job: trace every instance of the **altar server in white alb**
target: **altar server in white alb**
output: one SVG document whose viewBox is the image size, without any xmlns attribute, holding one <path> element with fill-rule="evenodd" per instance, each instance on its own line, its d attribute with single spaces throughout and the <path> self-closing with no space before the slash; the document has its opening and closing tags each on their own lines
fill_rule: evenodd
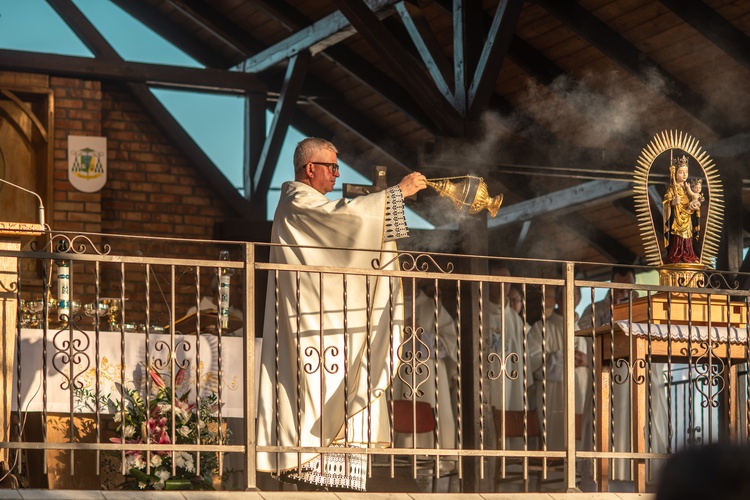
<svg viewBox="0 0 750 500">
<path fill-rule="evenodd" d="M 443 449 L 455 449 L 456 439 L 456 417 L 453 393 L 458 374 L 458 333 L 455 320 L 443 305 L 433 279 L 420 280 L 415 291 L 413 312 L 409 296 L 406 301 L 406 326 L 414 325 L 410 335 L 404 335 L 401 357 L 401 363 L 394 379 L 394 399 L 418 400 L 429 403 L 437 414 L 438 443 L 435 443 L 432 433 L 421 433 L 416 435 L 416 447 L 431 448 L 438 446 Z M 412 447 L 414 435 L 405 433 L 400 433 L 394 437 L 396 447 Z M 441 467 L 453 468 L 453 458 L 442 457 Z"/>
<path fill-rule="evenodd" d="M 651 362 L 649 366 L 649 383 L 650 397 L 649 402 L 651 406 L 650 421 L 644 426 L 643 431 L 646 444 L 646 449 L 654 453 L 667 453 L 668 429 L 668 408 L 666 396 L 666 383 L 664 375 L 667 364 Z M 631 409 L 630 390 L 635 391 L 635 383 L 628 374 L 628 370 L 624 363 L 615 363 L 611 379 L 614 402 L 614 439 L 611 451 L 622 452 L 632 451 L 631 440 Z M 604 299 L 586 308 L 579 322 L 580 328 L 585 330 L 612 323 L 612 304 L 627 304 L 629 299 L 629 290 L 612 288 Z M 632 269 L 624 266 L 617 266 L 612 269 L 611 282 L 635 284 L 635 277 Z M 630 481 L 630 460 L 622 459 L 615 459 L 613 465 L 613 479 L 618 480 Z M 664 464 L 660 461 L 652 461 L 657 468 Z"/>
<path fill-rule="evenodd" d="M 533 385 L 532 370 L 527 370 L 525 384 L 523 374 L 523 366 L 525 353 L 523 344 L 525 332 L 524 320 L 510 304 L 511 283 L 502 284 L 493 282 L 489 286 L 489 301 L 487 310 L 490 332 L 490 349 L 488 375 L 489 398 L 491 407 L 495 409 L 515 412 L 533 409 L 536 402 L 527 398 L 524 406 L 524 393 Z M 489 269 L 490 275 L 509 277 L 511 273 L 507 265 L 501 262 L 494 261 L 490 263 Z M 524 449 L 524 437 L 505 437 L 505 449 Z"/>
<path fill-rule="evenodd" d="M 563 314 L 564 300 L 564 287 L 556 287 L 554 291 L 556 307 L 545 321 L 539 320 L 532 327 L 529 333 L 529 361 L 535 382 L 533 391 L 535 395 L 537 412 L 541 426 L 546 418 L 546 446 L 548 450 L 564 450 L 564 416 L 566 396 L 566 390 L 564 382 L 564 356 L 566 336 L 574 333 L 565 331 L 566 319 Z M 574 337 L 574 391 L 576 420 L 580 420 L 580 441 L 577 445 L 577 449 L 588 450 L 591 446 L 591 418 L 592 396 L 590 367 L 591 363 L 591 344 L 588 338 Z M 580 290 L 576 287 L 574 291 L 574 306 L 580 301 Z M 574 329 L 578 330 L 578 318 L 575 314 Z M 546 398 L 546 408 L 544 404 Z"/>
<path fill-rule="evenodd" d="M 397 353 L 403 320 L 403 303 L 399 280 L 385 277 L 311 272 L 279 271 L 269 273 L 260 380 L 257 442 L 259 446 L 308 447 L 376 447 L 389 445 L 389 432 L 386 393 L 398 360 Z M 383 191 L 352 199 L 330 200 L 324 195 L 332 191 L 338 177 L 337 150 L 329 141 L 309 137 L 299 143 L 294 154 L 295 180 L 282 184 L 280 200 L 274 218 L 271 243 L 283 245 L 270 248 L 271 263 L 312 266 L 332 266 L 371 273 L 375 260 L 388 270 L 398 270 L 395 240 L 409 235 L 405 221 L 403 199 L 425 188 L 427 179 L 417 171 L 404 177 L 399 184 Z M 297 483 L 299 489 L 335 489 L 365 491 L 367 470 L 365 454 L 273 452 L 258 452 L 256 469 L 277 474 L 279 479 Z"/>
</svg>

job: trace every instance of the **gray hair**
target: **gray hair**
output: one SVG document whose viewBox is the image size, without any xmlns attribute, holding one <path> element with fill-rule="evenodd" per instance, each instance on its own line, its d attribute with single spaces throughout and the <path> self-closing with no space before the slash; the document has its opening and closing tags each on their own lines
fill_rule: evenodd
<svg viewBox="0 0 750 500">
<path fill-rule="evenodd" d="M 299 171 L 301 169 L 308 163 L 313 160 L 316 153 L 321 150 L 327 150 L 337 154 L 338 152 L 335 146 L 330 142 L 324 139 L 312 137 L 303 140 L 298 143 L 294 152 L 293 160 L 295 172 Z"/>
</svg>

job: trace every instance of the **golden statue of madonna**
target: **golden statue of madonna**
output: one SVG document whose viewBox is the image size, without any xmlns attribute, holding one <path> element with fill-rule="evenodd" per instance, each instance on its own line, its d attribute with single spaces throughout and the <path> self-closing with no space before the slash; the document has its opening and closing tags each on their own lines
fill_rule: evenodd
<svg viewBox="0 0 750 500">
<path fill-rule="evenodd" d="M 702 178 L 696 178 L 688 181 L 689 169 L 689 161 L 687 156 L 683 155 L 673 160 L 670 166 L 670 183 L 667 187 L 663 200 L 664 226 L 664 243 L 667 251 L 664 263 L 669 264 L 685 263 L 692 264 L 699 263 L 701 259 L 695 254 L 694 243 L 699 239 L 701 227 L 700 221 L 701 205 L 705 198 L 702 193 Z"/>
<path fill-rule="evenodd" d="M 467 175 L 465 176 L 427 179 L 427 185 L 436 190 L 440 196 L 449 198 L 453 203 L 457 211 L 467 210 L 469 214 L 475 214 L 486 208 L 492 217 L 495 217 L 503 201 L 503 194 L 492 197 L 489 194 L 487 186 L 482 177 Z M 456 179 L 458 182 L 451 182 Z"/>
<path fill-rule="evenodd" d="M 714 268 L 720 241 L 724 208 L 722 185 L 716 167 L 708 154 L 699 147 L 697 140 L 686 134 L 675 131 L 665 131 L 656 135 L 646 148 L 642 150 L 635 173 L 635 198 L 640 230 L 645 249 L 646 261 L 651 265 L 659 266 L 661 283 L 667 285 L 694 283 L 701 271 Z M 668 173 L 668 180 L 662 200 L 663 221 L 656 221 L 650 206 L 651 198 L 649 194 L 652 187 L 660 190 L 664 183 L 659 181 L 657 177 Z M 696 177 L 690 178 L 691 173 Z M 703 190 L 705 184 L 705 196 Z"/>
</svg>

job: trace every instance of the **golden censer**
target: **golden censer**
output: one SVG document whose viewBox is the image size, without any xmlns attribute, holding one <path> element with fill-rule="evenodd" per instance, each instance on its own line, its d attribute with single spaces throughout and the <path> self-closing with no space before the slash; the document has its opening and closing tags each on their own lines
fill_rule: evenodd
<svg viewBox="0 0 750 500">
<path fill-rule="evenodd" d="M 467 175 L 465 176 L 427 179 L 427 185 L 437 191 L 440 196 L 449 198 L 453 203 L 457 211 L 465 210 L 468 206 L 468 214 L 475 214 L 486 208 L 492 217 L 495 217 L 503 201 L 503 194 L 492 197 L 489 196 L 488 189 L 486 184 L 481 177 Z"/>
</svg>

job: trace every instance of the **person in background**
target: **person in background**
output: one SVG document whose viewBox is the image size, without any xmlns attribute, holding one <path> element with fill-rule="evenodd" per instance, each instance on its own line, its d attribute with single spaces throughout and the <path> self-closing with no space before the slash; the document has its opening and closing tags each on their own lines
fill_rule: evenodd
<svg viewBox="0 0 750 500">
<path fill-rule="evenodd" d="M 279 202 L 274 216 L 271 239 L 270 263 L 300 266 L 339 266 L 360 272 L 348 275 L 307 272 L 270 272 L 266 300 L 260 382 L 257 442 L 258 446 L 347 447 L 388 446 L 390 439 L 386 394 L 392 379 L 391 366 L 398 366 L 397 352 L 403 321 L 403 302 L 399 280 L 383 276 L 363 276 L 378 261 L 385 270 L 398 271 L 396 240 L 408 236 L 403 199 L 427 187 L 425 176 L 416 171 L 404 177 L 397 186 L 353 199 L 331 200 L 324 195 L 332 191 L 339 175 L 336 146 L 321 138 L 306 138 L 298 144 L 293 155 L 295 180 L 283 183 Z M 297 483 L 299 489 L 366 491 L 367 455 L 363 453 L 257 452 L 257 470 L 271 473 L 282 481 Z"/>
<path fill-rule="evenodd" d="M 537 414 L 541 425 L 546 416 L 546 442 L 548 450 L 564 450 L 564 414 L 566 394 L 564 381 L 565 319 L 563 315 L 564 295 L 564 287 L 554 288 L 556 307 L 546 319 L 537 321 L 531 328 L 529 335 L 530 368 L 533 372 Z M 575 392 L 575 413 L 581 416 L 581 442 L 577 449 L 586 449 L 591 440 L 591 374 L 590 370 L 591 358 L 590 341 L 577 336 L 574 340 Z M 576 305 L 580 300 L 580 291 L 576 286 L 574 294 Z M 546 415 L 542 413 L 545 391 L 546 395 Z M 574 330 L 578 329 L 577 316 Z M 546 364 L 542 354 L 546 352 Z M 545 374 L 542 369 L 544 363 L 546 370 Z M 545 381 L 546 391 L 542 386 Z"/>
<path fill-rule="evenodd" d="M 489 300 L 487 308 L 490 332 L 490 354 L 484 358 L 488 359 L 489 397 L 491 407 L 508 411 L 524 411 L 524 394 L 532 383 L 531 370 L 527 370 L 526 384 L 523 377 L 524 349 L 523 343 L 525 332 L 524 322 L 511 301 L 513 290 L 511 283 L 489 283 Z M 494 276 L 511 277 L 510 268 L 504 262 L 492 261 L 489 267 L 489 275 Z M 505 437 L 505 449 L 523 450 L 524 446 L 524 437 Z M 533 408 L 533 402 L 526 398 L 526 409 Z M 511 378 L 512 371 L 517 371 L 517 377 Z M 501 365 L 506 361 L 504 373 Z M 504 383 L 504 397 L 502 391 Z"/>
<path fill-rule="evenodd" d="M 508 290 L 507 294 L 509 306 L 520 316 L 522 316 L 523 306 L 523 301 L 524 299 L 522 290 L 517 286 L 511 285 Z"/>
<path fill-rule="evenodd" d="M 417 434 L 417 447 L 432 448 L 437 444 L 443 449 L 456 448 L 456 418 L 453 394 L 458 373 L 458 334 L 455 320 L 444 306 L 438 296 L 436 301 L 436 289 L 434 279 L 420 280 L 415 292 L 412 323 L 411 302 L 407 296 L 405 312 L 407 326 L 413 326 L 413 336 L 404 339 L 402 344 L 401 363 L 394 378 L 394 400 L 406 399 L 411 401 L 416 393 L 416 400 L 428 402 L 437 411 L 438 443 L 434 442 L 432 434 L 425 433 Z M 395 440 L 395 447 L 412 447 L 412 434 L 399 433 Z M 440 466 L 445 470 L 451 470 L 455 464 L 454 460 L 442 457 Z"/>
<path fill-rule="evenodd" d="M 664 376 L 666 363 L 651 363 L 649 370 L 651 397 L 651 441 L 649 446 L 648 425 L 644 427 L 647 448 L 656 453 L 667 453 L 668 421 L 668 413 L 666 395 L 666 385 Z M 629 390 L 631 382 L 626 365 L 614 363 L 611 380 L 614 403 L 614 440 L 612 444 L 612 451 L 631 451 L 630 440 L 631 417 L 630 394 Z M 587 330 L 612 323 L 612 306 L 618 304 L 628 304 L 631 290 L 612 288 L 604 299 L 586 308 L 579 321 L 579 326 L 587 336 Z M 614 266 L 611 272 L 611 283 L 634 284 L 636 280 L 632 269 L 624 266 Z M 630 461 L 625 459 L 615 459 L 613 465 L 613 479 L 623 481 L 630 480 Z"/>
</svg>

